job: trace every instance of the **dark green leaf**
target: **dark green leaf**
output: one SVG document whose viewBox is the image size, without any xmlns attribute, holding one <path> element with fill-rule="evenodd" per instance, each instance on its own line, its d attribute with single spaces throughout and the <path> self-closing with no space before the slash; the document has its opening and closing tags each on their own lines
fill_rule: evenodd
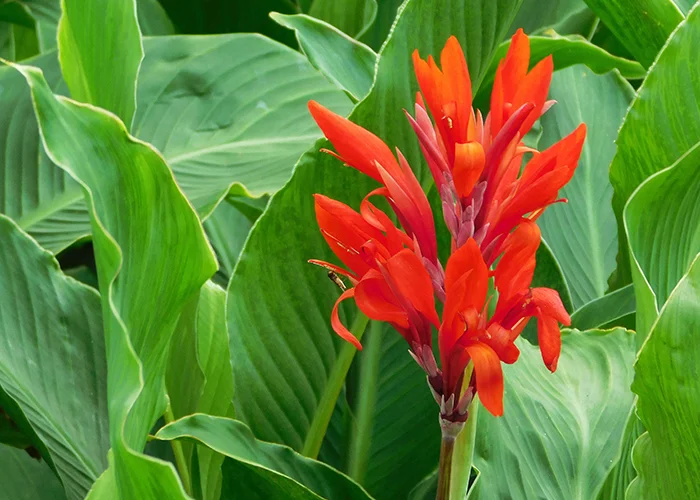
<svg viewBox="0 0 700 500">
<path fill-rule="evenodd" d="M 370 498 L 364 490 L 344 475 L 325 464 L 302 456 L 285 446 L 258 441 L 243 423 L 229 419 L 196 414 L 172 423 L 161 429 L 156 436 L 159 439 L 171 440 L 184 438 L 193 439 L 234 460 L 257 472 L 259 482 L 249 484 L 264 486 L 269 482 L 278 484 L 273 491 L 280 487 L 288 487 L 292 491 L 299 492 L 299 487 L 292 484 L 304 486 L 322 498 L 365 499 Z M 316 498 L 315 495 L 298 496 L 301 498 Z M 250 498 L 241 491 L 242 498 Z"/>
<path fill-rule="evenodd" d="M 636 305 L 633 285 L 628 285 L 624 287 L 591 301 L 575 311 L 571 317 L 572 327 L 583 330 L 597 328 L 603 328 L 611 326 L 617 326 L 616 322 L 635 313 Z"/>
<path fill-rule="evenodd" d="M 171 465 L 141 454 L 149 431 L 166 406 L 164 379 L 169 343 L 177 320 L 185 304 L 216 269 L 215 259 L 196 214 L 176 184 L 162 157 L 150 146 L 131 137 L 121 122 L 109 113 L 53 95 L 37 68 L 17 66 L 29 82 L 45 146 L 54 161 L 80 182 L 91 212 L 96 260 L 103 306 L 108 370 L 110 437 L 113 461 L 107 473 L 101 477 L 91 494 L 93 498 L 115 487 L 122 497 L 156 498 L 185 498 L 185 493 Z"/>
<path fill-rule="evenodd" d="M 369 91 L 372 84 L 377 56 L 370 48 L 363 44 L 354 40 L 329 24 L 323 22 L 302 14 L 290 16 L 272 13 L 270 17 L 278 23 L 295 31 L 300 46 L 312 65 L 320 71 L 338 87 L 348 92 L 356 101 L 364 98 Z"/>
<path fill-rule="evenodd" d="M 92 484 L 107 466 L 106 454 L 109 449 L 105 350 L 99 296 L 94 290 L 62 275 L 53 256 L 41 248 L 8 218 L 0 216 L 0 335 L 0 385 L 17 404 L 20 416 L 10 407 L 4 408 L 13 419 L 26 419 L 40 440 L 44 443 L 70 498 L 83 498 Z"/>
<path fill-rule="evenodd" d="M 595 13 L 636 58 L 641 63 L 646 67 L 650 66 L 674 29 L 683 19 L 683 15 L 673 0 L 584 0 Z"/>
</svg>

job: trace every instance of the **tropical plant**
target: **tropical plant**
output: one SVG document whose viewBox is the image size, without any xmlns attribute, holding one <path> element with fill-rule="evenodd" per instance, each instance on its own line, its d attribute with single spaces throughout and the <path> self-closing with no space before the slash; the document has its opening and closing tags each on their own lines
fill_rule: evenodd
<svg viewBox="0 0 700 500">
<path fill-rule="evenodd" d="M 694 59 L 700 42 L 700 5 L 687 0 L 442 0 L 269 0 L 264 2 L 152 0 L 0 0 L 0 179 L 0 497 L 11 499 L 255 499 L 472 499 L 515 498 L 582 499 L 695 498 L 700 496 L 700 349 L 691 340 L 700 327 L 700 70 Z"/>
</svg>

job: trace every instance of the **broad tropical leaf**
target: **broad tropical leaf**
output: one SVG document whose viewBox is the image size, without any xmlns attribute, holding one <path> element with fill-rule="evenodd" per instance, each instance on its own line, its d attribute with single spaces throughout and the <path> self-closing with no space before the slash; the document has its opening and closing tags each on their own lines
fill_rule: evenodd
<svg viewBox="0 0 700 500">
<path fill-rule="evenodd" d="M 674 29 L 683 19 L 683 14 L 673 0 L 584 0 L 595 13 L 635 57 L 642 64 L 646 67 L 650 66 Z"/>
<path fill-rule="evenodd" d="M 607 287 L 607 279 L 614 269 L 617 246 L 617 225 L 611 205 L 612 187 L 608 179 L 608 169 L 615 153 L 615 138 L 633 95 L 632 87 L 615 73 L 598 76 L 584 66 L 575 66 L 554 74 L 548 98 L 558 101 L 541 119 L 543 135 L 539 142 L 539 149 L 544 150 L 567 135 L 581 122 L 587 123 L 587 135 L 580 161 L 573 178 L 560 192 L 559 196 L 567 199 L 569 203 L 560 203 L 548 208 L 539 220 L 543 236 L 560 264 L 572 295 L 574 308 L 578 308 L 590 301 L 603 296 Z"/>
<path fill-rule="evenodd" d="M 216 269 L 215 259 L 196 214 L 176 184 L 162 157 L 150 146 L 131 137 L 122 123 L 111 114 L 53 95 L 38 69 L 18 66 L 30 85 L 45 146 L 54 161 L 79 181 L 90 209 L 105 327 L 108 371 L 110 435 L 113 462 L 95 489 L 99 491 L 112 481 L 120 498 L 186 498 L 185 493 L 171 465 L 141 454 L 149 430 L 166 408 L 164 379 L 168 348 L 175 324 L 185 304 Z"/>
<path fill-rule="evenodd" d="M 697 361 L 700 356 L 700 345 L 695 341 L 700 329 L 700 257 L 696 257 L 689 270 L 671 293 L 639 354 L 635 367 L 635 377 L 632 388 L 638 396 L 638 414 L 648 432 L 638 439 L 633 452 L 633 463 L 639 474 L 630 486 L 629 498 L 652 499 L 675 498 L 694 498 L 700 495 L 700 485 L 696 479 L 700 462 L 700 437 L 697 432 L 697 423 L 700 418 L 700 379 L 697 372 Z"/>
<path fill-rule="evenodd" d="M 19 500 L 64 500 L 66 496 L 61 484 L 47 464 L 31 457 L 24 451 L 0 444 L 0 469 L 4 472 L 0 476 L 0 489 L 8 499 Z"/>
<path fill-rule="evenodd" d="M 298 484 L 322 498 L 335 499 L 370 499 L 367 493 L 347 477 L 325 464 L 302 456 L 285 446 L 258 441 L 244 424 L 235 420 L 200 414 L 196 414 L 174 422 L 159 430 L 156 436 L 159 439 L 171 440 L 184 438 L 193 439 L 234 460 L 247 469 L 253 469 L 258 475 L 258 482 L 251 484 L 238 484 L 239 488 L 236 493 L 246 498 L 245 486 L 252 489 L 251 494 L 267 483 L 280 483 L 273 491 L 279 488 L 291 488 L 298 491 Z M 315 498 L 315 495 L 306 495 L 302 498 Z M 284 483 L 296 483 L 295 487 Z M 284 498 L 276 495 L 268 498 Z"/>
<path fill-rule="evenodd" d="M 622 328 L 611 331 L 565 332 L 559 367 L 553 375 L 543 366 L 538 349 L 523 341 L 518 344 L 521 351 L 519 362 L 504 367 L 505 387 L 504 416 L 497 419 L 484 410 L 479 414 L 474 466 L 479 469 L 481 475 L 470 498 L 509 498 L 516 499 L 545 498 L 590 499 L 595 498 L 612 466 L 618 460 L 619 447 L 614 444 L 621 441 L 627 420 L 632 409 L 634 396 L 629 388 L 633 375 L 632 364 L 635 354 L 634 335 Z"/>
<path fill-rule="evenodd" d="M 695 7 L 675 32 L 662 51 L 639 90 L 628 112 L 618 137 L 616 155 L 610 167 L 610 178 L 614 188 L 613 205 L 618 221 L 618 232 L 620 245 L 617 274 L 613 284 L 618 287 L 631 282 L 630 269 L 622 213 L 625 204 L 636 188 L 649 176 L 671 165 L 700 141 L 700 67 L 687 63 L 694 58 L 694 48 L 700 44 L 700 8 Z"/>
<path fill-rule="evenodd" d="M 356 102 L 366 96 L 372 85 L 377 56 L 369 47 L 351 38 L 329 24 L 305 15 L 287 16 L 273 12 L 270 17 L 278 23 L 295 31 L 300 46 L 312 65 L 320 71 L 330 80 L 340 88 L 347 91 Z"/>
<path fill-rule="evenodd" d="M 141 34 L 136 15 L 136 1 L 106 0 L 95 2 L 80 0 L 61 0 L 62 14 L 58 29 L 58 48 L 63 76 L 74 99 L 101 107 L 116 114 L 129 128 L 133 119 L 136 103 L 136 87 L 137 75 L 143 56 Z"/>
<path fill-rule="evenodd" d="M 99 296 L 94 290 L 64 275 L 52 255 L 42 249 L 10 219 L 0 215 L 0 355 L 0 386 L 17 404 L 17 410 L 23 412 L 18 416 L 9 405 L 5 410 L 14 418 L 25 418 L 38 437 L 44 444 L 70 499 L 83 498 L 93 483 L 107 466 L 109 425 L 107 413 L 107 380 L 105 352 Z"/>
</svg>

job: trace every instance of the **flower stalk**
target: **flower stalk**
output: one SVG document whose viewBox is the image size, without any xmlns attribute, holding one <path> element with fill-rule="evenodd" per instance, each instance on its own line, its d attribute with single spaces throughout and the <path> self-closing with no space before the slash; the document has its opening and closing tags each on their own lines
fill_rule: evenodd
<svg viewBox="0 0 700 500">
<path fill-rule="evenodd" d="M 436 500 L 448 500 L 450 494 L 453 458 L 456 438 L 457 436 L 450 432 L 443 426 L 442 429 L 442 437 L 439 461 L 438 482 Z"/>
</svg>

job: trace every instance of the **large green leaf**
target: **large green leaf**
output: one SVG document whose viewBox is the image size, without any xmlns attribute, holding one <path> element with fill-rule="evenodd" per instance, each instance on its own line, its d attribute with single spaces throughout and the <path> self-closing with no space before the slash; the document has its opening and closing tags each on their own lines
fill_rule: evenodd
<svg viewBox="0 0 700 500">
<path fill-rule="evenodd" d="M 0 490 L 5 498 L 15 500 L 64 500 L 66 496 L 60 482 L 45 463 L 31 457 L 24 451 L 0 444 L 0 469 L 2 473 L 0 477 Z"/>
<path fill-rule="evenodd" d="M 3 185 L 14 187 L 10 190 L 0 190 L 0 211 L 17 221 L 20 226 L 31 234 L 44 247 L 51 250 L 63 248 L 86 234 L 89 230 L 89 218 L 86 212 L 73 205 L 82 198 L 78 186 L 63 170 L 56 168 L 41 147 L 36 120 L 33 113 L 30 93 L 20 74 L 11 68 L 3 66 L 0 70 L 0 84 L 4 90 L 0 106 L 3 118 L 0 123 L 0 175 Z M 55 53 L 30 60 L 44 69 L 47 81 L 55 93 L 66 94 L 67 89 L 61 77 Z"/>
<path fill-rule="evenodd" d="M 243 470 L 248 469 L 257 474 L 260 482 L 246 485 L 255 492 L 258 487 L 266 486 L 265 483 L 278 481 L 288 487 L 285 483 L 296 483 L 304 486 L 322 498 L 333 499 L 370 499 L 364 490 L 346 476 L 323 463 L 302 456 L 285 446 L 258 441 L 244 424 L 235 420 L 200 414 L 196 414 L 171 423 L 158 431 L 156 438 L 169 440 L 185 438 L 193 439 L 246 466 Z M 244 489 L 236 492 L 242 498 L 249 498 Z M 266 498 L 285 498 L 280 495 Z M 303 498 L 316 498 L 309 495 Z"/>
<path fill-rule="evenodd" d="M 235 182 L 242 184 L 254 197 L 275 191 L 285 183 L 296 160 L 320 134 L 306 108 L 307 100 L 314 99 L 342 114 L 350 112 L 350 100 L 316 71 L 301 54 L 258 35 L 234 34 L 208 37 L 160 37 L 145 40 L 146 55 L 141 72 L 138 94 L 139 107 L 133 129 L 134 135 L 153 144 L 160 150 L 174 171 L 179 184 L 200 213 L 207 215 Z"/>
<path fill-rule="evenodd" d="M 348 380 L 347 397 L 352 418 L 343 433 L 347 440 L 346 448 L 340 451 L 344 456 L 341 462 L 350 477 L 359 482 L 377 499 L 405 498 L 418 480 L 436 467 L 439 458 L 440 430 L 436 424 L 438 408 L 427 386 L 424 373 L 407 353 L 405 340 L 389 326 L 373 322 L 363 338 L 363 352 L 357 356 Z"/>
<path fill-rule="evenodd" d="M 637 326 L 640 333 L 640 343 L 646 336 L 659 311 L 700 250 L 700 204 L 697 199 L 700 188 L 700 142 L 672 166 L 649 177 L 631 197 L 624 211 L 624 221 L 629 241 L 635 292 L 637 299 Z"/>
<path fill-rule="evenodd" d="M 610 168 L 610 178 L 614 188 L 613 205 L 618 221 L 618 232 L 620 243 L 617 274 L 614 285 L 620 286 L 631 282 L 630 267 L 627 255 L 627 246 L 622 214 L 625 204 L 633 192 L 647 177 L 669 166 L 700 141 L 700 66 L 688 62 L 694 60 L 696 47 L 700 44 L 700 8 L 696 7 L 689 13 L 688 17 L 678 28 L 663 50 L 638 91 L 637 96 L 630 107 L 617 141 L 618 149 Z"/>
<path fill-rule="evenodd" d="M 482 473 L 470 498 L 509 498 L 513 499 L 554 498 L 587 500 L 595 498 L 620 452 L 619 444 L 633 405 L 633 395 L 629 388 L 633 375 L 632 365 L 635 353 L 634 335 L 622 328 L 607 332 L 594 330 L 582 333 L 574 330 L 564 331 L 562 352 L 557 371 L 551 375 L 543 364 L 538 348 L 522 340 L 518 344 L 522 354 L 516 364 L 504 366 L 505 389 L 503 417 L 496 418 L 484 410 L 479 415 L 474 465 Z"/>
<path fill-rule="evenodd" d="M 615 153 L 615 137 L 634 93 L 628 83 L 615 73 L 598 76 L 584 66 L 575 66 L 554 74 L 548 97 L 558 103 L 541 118 L 543 134 L 538 146 L 543 151 L 570 133 L 582 122 L 587 125 L 586 141 L 574 177 L 560 192 L 560 196 L 568 199 L 568 203 L 550 206 L 539 220 L 542 233 L 562 269 L 571 293 L 574 307 L 578 308 L 604 294 L 607 287 L 607 278 L 614 269 L 617 246 L 617 225 L 611 205 L 612 189 L 608 177 L 608 167 Z"/>
<path fill-rule="evenodd" d="M 630 486 L 628 497 L 642 499 L 697 498 L 700 494 L 700 483 L 696 480 L 700 469 L 700 436 L 697 431 L 700 418 L 700 379 L 698 371 L 698 360 L 700 356 L 700 345 L 697 341 L 697 336 L 700 332 L 700 253 L 687 273 L 671 293 L 639 354 L 635 367 L 635 377 L 632 388 L 638 396 L 637 408 L 639 416 L 647 431 L 635 444 L 633 461 L 639 475 Z"/>
<path fill-rule="evenodd" d="M 166 384 L 174 418 L 178 418 L 198 412 L 216 416 L 233 417 L 233 382 L 225 317 L 225 291 L 209 281 L 182 313 L 173 337 L 166 375 Z M 220 468 L 224 457 L 203 446 L 198 447 L 195 462 L 192 456 L 193 448 L 191 443 L 185 443 L 182 447 L 187 466 L 192 472 L 196 468 L 203 499 L 219 498 L 221 479 Z"/>
<path fill-rule="evenodd" d="M 329 315 L 338 291 L 321 270 L 306 263 L 309 258 L 328 258 L 329 252 L 316 226 L 312 193 L 320 192 L 356 205 L 372 187 L 372 182 L 340 164 L 335 158 L 317 152 L 318 145 L 298 163 L 292 180 L 271 199 L 269 206 L 252 231 L 228 289 L 227 312 L 236 387 L 235 398 L 238 415 L 262 439 L 281 442 L 315 457 L 333 407 L 344 383 L 345 373 L 335 367 L 338 356 L 352 359 L 354 348 L 348 344 L 342 345 L 330 328 Z M 354 112 L 353 120 L 367 127 L 407 153 L 415 168 L 419 166 L 419 149 L 410 127 L 402 116 L 402 108 L 410 106 L 415 97 L 416 86 L 412 72 L 410 53 L 417 47 L 424 53 L 438 53 L 451 33 L 466 42 L 474 81 L 479 81 L 487 61 L 520 2 L 443 2 L 438 6 L 429 1 L 412 0 L 407 3 L 382 53 L 373 90 Z M 482 26 L 480 20 L 488 17 L 492 22 Z"/>
<path fill-rule="evenodd" d="M 116 114 L 129 128 L 132 122 L 136 105 L 136 87 L 137 75 L 143 55 L 140 30 L 137 19 L 135 1 L 115 0 L 104 0 L 97 2 L 86 0 L 61 0 L 63 13 L 59 23 L 58 34 L 59 57 L 64 78 L 74 99 L 101 107 Z"/>
<path fill-rule="evenodd" d="M 171 464 L 141 454 L 149 431 L 166 406 L 164 379 L 169 343 L 177 320 L 187 300 L 193 296 L 216 268 L 215 260 L 196 214 L 176 184 L 162 157 L 150 146 L 131 137 L 121 122 L 109 113 L 54 95 L 36 68 L 18 66 L 29 82 L 45 146 L 54 161 L 80 182 L 90 209 L 105 328 L 108 372 L 110 435 L 113 463 L 94 490 L 101 493 L 115 485 L 121 498 L 184 498 L 185 494 Z"/>
<path fill-rule="evenodd" d="M 328 24 L 303 14 L 289 16 L 276 13 L 271 13 L 272 19 L 284 26 L 294 30 L 301 48 L 309 60 L 309 62 L 340 88 L 347 91 L 356 101 L 365 97 L 369 91 L 372 84 L 377 56 L 369 47 L 355 40 Z"/>
<path fill-rule="evenodd" d="M 672 0 L 585 0 L 588 5 L 613 33 L 635 57 L 642 64 L 646 67 L 650 66 L 674 29 L 683 19 L 683 14 Z"/>
<path fill-rule="evenodd" d="M 354 38 L 358 38 L 367 31 L 369 27 L 375 20 L 378 8 L 377 0 L 313 0 L 309 9 L 308 14 L 313 17 L 329 23 Z"/>
<path fill-rule="evenodd" d="M 161 37 L 144 40 L 146 55 L 141 69 L 134 134 L 156 146 L 172 166 L 179 184 L 201 214 L 207 215 L 235 181 L 243 184 L 255 195 L 276 190 L 286 181 L 294 163 L 305 149 L 320 135 L 305 107 L 308 99 L 316 99 L 342 115 L 349 112 L 351 103 L 345 94 L 326 80 L 297 52 L 256 35 L 223 35 L 208 37 Z M 0 122 L 0 146 L 6 154 L 0 156 L 0 177 L 5 184 L 19 187 L 0 194 L 0 211 L 15 219 L 46 248 L 56 252 L 90 233 L 89 219 L 78 185 L 51 162 L 41 148 L 29 93 L 20 76 L 8 68 L 0 68 L 0 84 L 6 89 L 0 107 L 5 119 Z M 30 61 L 42 68 L 52 88 L 59 93 L 66 93 L 54 53 Z"/>
<path fill-rule="evenodd" d="M 8 218 L 0 215 L 0 345 L 0 385 L 17 404 L 16 408 L 4 407 L 10 416 L 18 420 L 25 417 L 38 437 L 45 445 L 69 498 L 83 498 L 92 484 L 107 466 L 106 454 L 109 449 L 105 352 L 99 296 L 95 291 L 62 274 L 53 256 L 41 248 Z M 22 412 L 18 417 L 15 408 Z"/>
</svg>

